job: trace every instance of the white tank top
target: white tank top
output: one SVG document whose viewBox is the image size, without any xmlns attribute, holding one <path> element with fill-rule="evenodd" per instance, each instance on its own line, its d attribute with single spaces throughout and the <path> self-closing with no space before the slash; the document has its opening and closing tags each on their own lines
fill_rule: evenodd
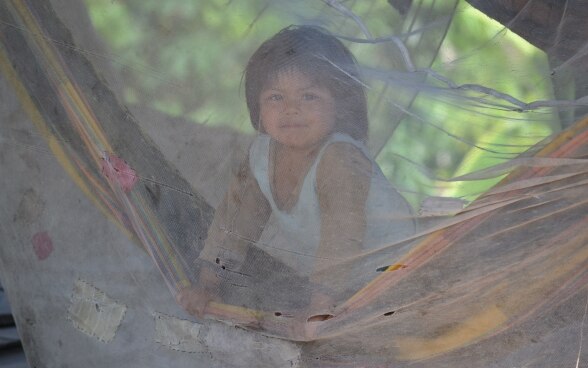
<svg viewBox="0 0 588 368">
<path fill-rule="evenodd" d="M 320 209 L 317 191 L 317 168 L 326 148 L 331 144 L 337 142 L 350 143 L 359 149 L 372 163 L 372 175 L 370 187 L 365 206 L 366 220 L 366 229 L 363 240 L 364 249 L 372 250 L 387 247 L 394 250 L 394 244 L 413 235 L 416 231 L 416 225 L 409 205 L 385 177 L 362 143 L 343 133 L 334 133 L 327 139 L 316 157 L 303 182 L 297 203 L 287 211 L 278 208 L 271 190 L 269 174 L 269 158 L 271 137 L 266 134 L 259 134 L 250 147 L 249 162 L 251 170 L 263 194 L 271 206 L 272 214 L 260 238 L 258 246 L 275 258 L 281 261 L 303 275 L 310 275 L 314 266 L 314 258 L 320 242 Z"/>
</svg>

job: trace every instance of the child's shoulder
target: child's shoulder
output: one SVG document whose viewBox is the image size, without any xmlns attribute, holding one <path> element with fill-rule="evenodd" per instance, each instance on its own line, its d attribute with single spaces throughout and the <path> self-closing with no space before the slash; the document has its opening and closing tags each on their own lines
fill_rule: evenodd
<svg viewBox="0 0 588 368">
<path fill-rule="evenodd" d="M 361 161 L 366 160 L 370 163 L 372 161 L 368 151 L 364 143 L 356 140 L 345 134 L 339 133 L 334 133 L 327 141 L 323 149 L 322 160 L 338 160 L 342 161 L 353 160 L 359 160 Z"/>
<path fill-rule="evenodd" d="M 334 178 L 349 175 L 363 175 L 370 174 L 372 169 L 372 161 L 368 155 L 367 151 L 362 144 L 353 140 L 349 136 L 348 139 L 334 139 L 327 143 L 327 146 L 323 148 L 323 153 L 318 164 L 318 177 L 324 176 Z"/>
<path fill-rule="evenodd" d="M 369 161 L 369 158 L 361 147 L 350 142 L 342 141 L 336 141 L 329 144 L 325 148 L 322 156 L 321 161 L 326 160 L 334 160 L 332 159 L 344 160 L 354 158 L 363 158 Z"/>
</svg>

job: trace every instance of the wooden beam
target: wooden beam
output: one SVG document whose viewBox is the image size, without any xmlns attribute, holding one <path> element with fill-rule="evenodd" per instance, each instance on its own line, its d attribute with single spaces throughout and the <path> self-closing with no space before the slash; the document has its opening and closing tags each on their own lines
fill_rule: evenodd
<svg viewBox="0 0 588 368">
<path fill-rule="evenodd" d="M 588 0 L 570 0 L 566 1 L 558 0 L 466 0 L 469 4 L 502 24 L 532 44 L 560 60 L 567 60 L 578 53 L 588 40 Z"/>
</svg>

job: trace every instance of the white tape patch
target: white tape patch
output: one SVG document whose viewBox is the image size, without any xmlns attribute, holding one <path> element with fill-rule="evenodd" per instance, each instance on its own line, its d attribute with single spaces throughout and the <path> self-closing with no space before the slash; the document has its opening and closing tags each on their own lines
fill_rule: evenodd
<svg viewBox="0 0 588 368">
<path fill-rule="evenodd" d="M 103 342 L 107 343 L 113 339 L 127 309 L 126 305 L 117 302 L 109 297 L 103 292 L 83 280 L 77 280 L 74 285 L 70 308 L 68 310 L 68 317 L 76 328 L 88 335 L 92 336 Z"/>
<path fill-rule="evenodd" d="M 299 368 L 301 363 L 301 349 L 297 344 L 237 328 L 219 323 L 207 323 L 201 324 L 166 315 L 162 313 L 154 313 L 155 325 L 155 342 L 173 350 L 190 353 L 206 353 L 213 359 L 231 366 L 267 367 L 276 368 Z"/>
<path fill-rule="evenodd" d="M 200 324 L 159 313 L 154 314 L 155 324 L 155 341 L 171 349 L 185 352 L 198 353 L 207 351 L 206 347 L 200 337 L 201 330 L 205 327 Z"/>
</svg>

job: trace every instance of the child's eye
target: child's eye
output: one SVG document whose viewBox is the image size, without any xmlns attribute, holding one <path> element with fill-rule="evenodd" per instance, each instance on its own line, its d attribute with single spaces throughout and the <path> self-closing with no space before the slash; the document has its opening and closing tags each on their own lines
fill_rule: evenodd
<svg viewBox="0 0 588 368">
<path fill-rule="evenodd" d="M 279 94 L 272 94 L 266 98 L 270 101 L 281 101 L 283 98 L 283 96 Z"/>
<path fill-rule="evenodd" d="M 319 97 L 318 95 L 311 93 L 304 93 L 302 97 L 304 101 L 312 101 L 318 99 Z"/>
</svg>

